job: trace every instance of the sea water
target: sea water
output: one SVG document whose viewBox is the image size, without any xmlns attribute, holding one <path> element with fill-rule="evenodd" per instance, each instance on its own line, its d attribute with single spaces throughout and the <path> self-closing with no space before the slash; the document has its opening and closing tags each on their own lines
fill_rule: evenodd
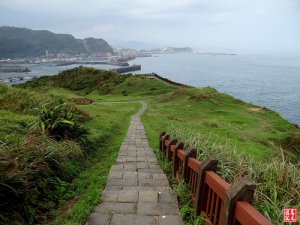
<svg viewBox="0 0 300 225">
<path fill-rule="evenodd" d="M 140 73 L 154 72 L 161 76 L 169 79 L 173 81 L 197 87 L 204 87 L 209 86 L 215 88 L 220 92 L 229 94 L 237 98 L 256 105 L 274 110 L 279 113 L 282 117 L 293 123 L 300 124 L 300 56 L 295 55 L 291 56 L 285 55 L 213 55 L 191 54 L 168 54 L 163 55 L 156 55 L 150 58 L 136 58 L 133 63 L 142 65 L 142 70 Z"/>
<path fill-rule="evenodd" d="M 300 125 L 300 55 L 213 55 L 191 54 L 158 54 L 151 57 L 136 58 L 128 63 L 142 65 L 142 70 L 133 72 L 137 74 L 154 72 L 161 76 L 169 79 L 173 81 L 197 87 L 204 87 L 209 86 L 215 88 L 220 92 L 229 94 L 235 97 L 245 101 L 262 107 L 266 107 L 277 112 L 284 118 L 293 123 Z M 57 74 L 61 71 L 73 68 L 80 65 L 57 66 L 53 63 L 43 63 L 39 64 L 31 64 L 25 65 L 33 72 L 25 73 L 0 73 L 0 79 L 18 76 L 31 76 L 52 75 Z M 101 69 L 109 69 L 116 67 L 109 65 L 87 65 Z"/>
</svg>

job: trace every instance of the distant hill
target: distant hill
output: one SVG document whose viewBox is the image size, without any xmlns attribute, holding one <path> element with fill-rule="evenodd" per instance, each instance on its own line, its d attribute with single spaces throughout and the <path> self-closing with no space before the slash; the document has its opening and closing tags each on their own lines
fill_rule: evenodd
<svg viewBox="0 0 300 225">
<path fill-rule="evenodd" d="M 166 46 L 164 45 L 150 44 L 142 43 L 134 41 L 128 41 L 130 42 L 121 43 L 114 46 L 119 49 L 120 49 L 124 48 L 122 49 L 134 49 L 138 50 L 145 49 L 149 50 L 151 49 L 162 48 Z"/>
<path fill-rule="evenodd" d="M 101 39 L 89 38 L 83 39 L 75 39 L 72 35 L 68 34 L 56 34 L 52 32 L 45 30 L 33 30 L 25 28 L 10 27 L 6 26 L 2 26 L 0 29 L 0 59 L 5 58 L 12 58 L 33 56 L 34 57 L 42 55 L 45 55 L 46 50 L 48 50 L 49 54 L 66 53 L 64 54 L 78 54 L 82 53 L 89 54 L 96 52 L 109 52 L 113 54 L 113 50 L 109 44 L 105 40 Z"/>
</svg>

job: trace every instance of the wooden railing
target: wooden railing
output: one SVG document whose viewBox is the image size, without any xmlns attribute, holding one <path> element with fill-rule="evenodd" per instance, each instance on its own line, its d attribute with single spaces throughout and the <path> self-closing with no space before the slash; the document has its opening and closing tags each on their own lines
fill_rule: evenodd
<svg viewBox="0 0 300 225">
<path fill-rule="evenodd" d="M 185 181 L 188 185 L 190 195 L 194 204 L 194 211 L 196 215 L 203 214 L 205 219 L 204 224 L 223 225 L 272 225 L 272 223 L 251 205 L 253 198 L 254 190 L 256 185 L 249 177 L 239 178 L 231 185 L 216 174 L 218 159 L 214 156 L 209 156 L 202 162 L 198 161 L 196 158 L 197 149 L 194 147 L 190 147 L 184 152 L 184 143 L 176 140 L 178 139 L 170 139 L 170 136 L 164 130 L 159 137 L 159 141 L 160 151 L 166 155 L 166 162 L 172 162 L 172 173 L 180 182 Z"/>
</svg>

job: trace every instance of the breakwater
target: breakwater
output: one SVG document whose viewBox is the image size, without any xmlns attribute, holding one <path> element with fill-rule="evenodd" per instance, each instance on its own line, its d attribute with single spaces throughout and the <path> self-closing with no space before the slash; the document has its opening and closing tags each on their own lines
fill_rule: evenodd
<svg viewBox="0 0 300 225">
<path fill-rule="evenodd" d="M 58 66 L 65 66 L 75 64 L 80 64 L 84 65 L 87 64 L 94 65 L 98 64 L 107 65 L 124 66 L 129 66 L 128 62 L 124 62 L 110 61 L 106 62 L 92 61 L 70 61 L 66 62 L 61 62 L 55 65 Z"/>
<path fill-rule="evenodd" d="M 149 73 L 144 75 L 150 78 L 154 78 L 162 81 L 168 84 L 181 87 L 186 88 L 193 88 L 193 86 L 191 86 L 184 84 L 172 81 L 166 78 L 160 76 L 155 73 Z"/>
<path fill-rule="evenodd" d="M 26 67 L 24 68 L 0 68 L 0 72 L 6 73 L 15 72 L 22 72 L 20 73 L 25 72 L 31 72 L 31 70 L 30 70 Z"/>
<path fill-rule="evenodd" d="M 113 71 L 120 73 L 123 73 L 128 72 L 141 70 L 141 65 L 133 65 L 131 66 L 122 67 L 118 68 L 111 69 L 109 70 Z"/>
</svg>

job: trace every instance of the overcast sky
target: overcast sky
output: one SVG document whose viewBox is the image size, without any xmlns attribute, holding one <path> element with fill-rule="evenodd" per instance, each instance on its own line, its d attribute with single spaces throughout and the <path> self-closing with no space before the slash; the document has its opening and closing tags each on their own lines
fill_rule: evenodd
<svg viewBox="0 0 300 225">
<path fill-rule="evenodd" d="M 261 53 L 270 52 L 293 52 L 300 53 L 300 0 L 0 0 L 0 26 L 8 26 L 23 27 L 36 30 L 47 30 L 57 33 L 67 33 L 81 39 L 89 37 L 102 38 L 112 45 L 129 41 L 135 41 L 150 44 L 159 44 L 177 47 L 191 47 L 198 50 L 208 51 L 247 52 Z"/>
</svg>

